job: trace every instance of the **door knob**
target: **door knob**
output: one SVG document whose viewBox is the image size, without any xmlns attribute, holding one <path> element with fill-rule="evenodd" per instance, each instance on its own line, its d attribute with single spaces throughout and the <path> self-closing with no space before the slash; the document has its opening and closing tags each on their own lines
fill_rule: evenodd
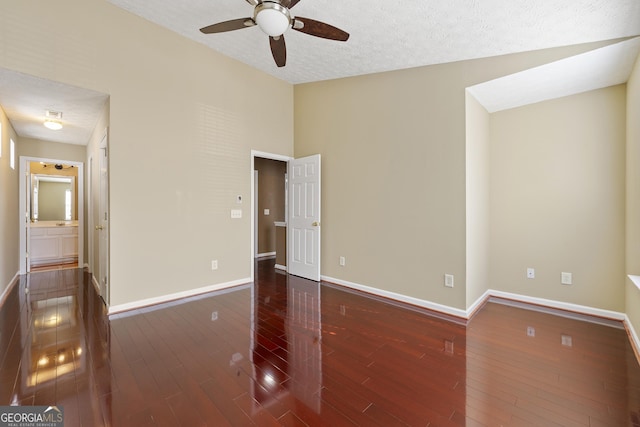
<svg viewBox="0 0 640 427">
<path fill-rule="evenodd" d="M 320 222 L 314 221 L 312 224 L 312 226 L 316 227 L 320 226 Z"/>
</svg>

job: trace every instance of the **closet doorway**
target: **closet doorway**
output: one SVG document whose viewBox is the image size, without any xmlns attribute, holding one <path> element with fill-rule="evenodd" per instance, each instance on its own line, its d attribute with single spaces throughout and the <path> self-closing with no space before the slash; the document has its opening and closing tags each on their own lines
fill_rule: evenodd
<svg viewBox="0 0 640 427">
<path fill-rule="evenodd" d="M 287 205 L 287 162 L 261 157 L 254 157 L 254 189 L 255 199 L 253 204 L 254 210 L 254 257 L 259 259 L 273 257 L 280 258 L 281 253 L 277 253 L 278 238 L 286 237 Z M 286 266 L 286 261 L 281 261 L 280 263 L 276 262 L 280 267 Z"/>
</svg>

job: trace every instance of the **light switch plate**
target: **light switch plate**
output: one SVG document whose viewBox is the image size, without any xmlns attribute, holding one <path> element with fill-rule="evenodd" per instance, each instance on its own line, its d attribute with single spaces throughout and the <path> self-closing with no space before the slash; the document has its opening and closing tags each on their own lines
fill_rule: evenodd
<svg viewBox="0 0 640 427">
<path fill-rule="evenodd" d="M 270 209 L 264 209 L 264 215 L 266 216 L 270 215 Z"/>
<path fill-rule="evenodd" d="M 238 218 L 242 218 L 242 210 L 240 209 L 232 209 L 231 212 L 231 218 L 238 219 Z"/>
<path fill-rule="evenodd" d="M 567 285 L 571 285 L 572 283 L 572 273 L 566 272 L 562 272 L 561 275 L 561 284 Z"/>
</svg>

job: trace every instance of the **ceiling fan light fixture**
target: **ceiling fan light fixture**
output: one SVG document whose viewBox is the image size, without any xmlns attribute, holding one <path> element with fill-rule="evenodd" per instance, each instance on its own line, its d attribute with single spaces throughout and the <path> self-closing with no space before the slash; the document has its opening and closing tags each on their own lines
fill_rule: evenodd
<svg viewBox="0 0 640 427">
<path fill-rule="evenodd" d="M 270 36 L 275 37 L 282 35 L 291 25 L 291 17 L 288 9 L 278 3 L 270 1 L 265 1 L 255 6 L 254 16 L 254 20 L 263 32 Z"/>
</svg>

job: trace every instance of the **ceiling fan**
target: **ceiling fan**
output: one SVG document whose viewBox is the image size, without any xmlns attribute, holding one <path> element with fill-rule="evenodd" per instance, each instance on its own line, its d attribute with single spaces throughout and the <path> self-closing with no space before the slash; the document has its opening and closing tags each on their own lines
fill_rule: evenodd
<svg viewBox="0 0 640 427">
<path fill-rule="evenodd" d="M 269 36 L 270 46 L 275 63 L 279 68 L 286 65 L 286 47 L 283 33 L 290 28 L 313 36 L 340 41 L 347 41 L 349 37 L 348 33 L 338 28 L 322 22 L 307 18 L 291 16 L 290 10 L 301 0 L 245 0 L 254 7 L 253 17 L 236 19 L 222 22 L 201 28 L 200 31 L 205 34 L 211 34 L 232 31 L 257 26 Z"/>
</svg>

